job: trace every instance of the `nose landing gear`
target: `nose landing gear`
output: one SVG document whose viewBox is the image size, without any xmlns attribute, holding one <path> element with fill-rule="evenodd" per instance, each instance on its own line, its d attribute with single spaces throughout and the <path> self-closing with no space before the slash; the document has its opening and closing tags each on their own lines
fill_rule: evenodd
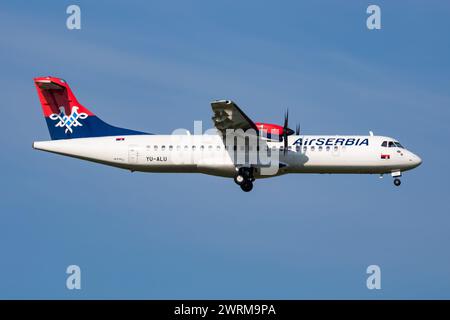
<svg viewBox="0 0 450 320">
<path fill-rule="evenodd" d="M 399 179 L 401 176 L 401 171 L 393 171 L 391 174 L 394 179 L 393 181 L 395 186 L 397 186 L 397 187 L 401 185 L 401 180 Z"/>
<path fill-rule="evenodd" d="M 240 167 L 234 179 L 235 183 L 239 185 L 244 192 L 248 192 L 252 190 L 253 186 L 253 182 L 255 179 L 253 173 L 253 168 L 242 167 L 241 169 Z"/>
</svg>

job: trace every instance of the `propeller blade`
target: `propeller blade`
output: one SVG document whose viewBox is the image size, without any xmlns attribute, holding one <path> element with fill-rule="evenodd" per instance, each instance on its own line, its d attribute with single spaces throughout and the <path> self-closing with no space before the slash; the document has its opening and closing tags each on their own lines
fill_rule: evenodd
<svg viewBox="0 0 450 320">
<path fill-rule="evenodd" d="M 283 130 L 283 134 L 284 150 L 283 149 L 284 155 L 286 155 L 288 146 L 288 122 L 289 112 L 287 108 L 285 115 L 285 118 Z"/>
<path fill-rule="evenodd" d="M 285 115 L 284 124 L 284 132 L 288 127 L 288 122 L 289 112 L 287 108 Z"/>
</svg>

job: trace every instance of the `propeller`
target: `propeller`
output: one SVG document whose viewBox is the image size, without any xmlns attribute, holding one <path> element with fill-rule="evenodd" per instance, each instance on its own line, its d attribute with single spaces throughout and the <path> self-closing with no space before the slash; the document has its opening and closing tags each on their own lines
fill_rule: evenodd
<svg viewBox="0 0 450 320">
<path fill-rule="evenodd" d="M 288 118 L 289 116 L 288 109 L 287 109 L 285 114 L 283 130 L 283 134 L 284 150 L 283 149 L 284 155 L 286 155 L 288 147 L 288 129 L 289 131 L 288 124 Z"/>
</svg>

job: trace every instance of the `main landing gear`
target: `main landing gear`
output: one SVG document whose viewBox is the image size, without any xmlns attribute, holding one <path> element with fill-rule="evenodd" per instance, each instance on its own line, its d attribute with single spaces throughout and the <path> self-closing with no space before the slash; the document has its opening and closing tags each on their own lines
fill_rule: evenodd
<svg viewBox="0 0 450 320">
<path fill-rule="evenodd" d="M 249 168 L 243 167 L 239 169 L 234 179 L 235 183 L 239 185 L 244 192 L 248 192 L 252 190 L 253 186 L 253 182 L 255 179 L 253 173 L 253 168 Z"/>
</svg>

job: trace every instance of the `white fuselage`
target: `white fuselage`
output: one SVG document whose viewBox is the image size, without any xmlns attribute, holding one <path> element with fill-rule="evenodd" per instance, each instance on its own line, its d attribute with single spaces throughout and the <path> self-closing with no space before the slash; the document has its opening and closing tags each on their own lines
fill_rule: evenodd
<svg viewBox="0 0 450 320">
<path fill-rule="evenodd" d="M 240 153 L 234 151 L 234 147 L 226 147 L 220 135 L 130 135 L 119 137 L 115 136 L 34 142 L 33 147 L 37 149 L 91 161 L 134 171 L 151 172 L 195 172 L 228 177 L 235 176 L 237 167 L 245 165 L 236 158 L 236 153 L 248 158 L 257 155 L 256 146 Z M 261 160 L 250 164 L 256 168 L 277 163 L 277 170 L 267 175 L 262 173 L 256 169 L 255 178 L 263 178 L 288 173 L 366 173 L 377 174 L 405 171 L 413 168 L 419 165 L 421 161 L 419 157 L 404 148 L 396 147 L 387 148 L 382 146 L 382 141 L 395 141 L 391 138 L 379 136 L 318 136 L 294 135 L 288 137 L 289 150 L 284 153 L 283 142 L 266 141 L 259 151 L 270 149 L 272 155 L 262 165 Z"/>
</svg>

